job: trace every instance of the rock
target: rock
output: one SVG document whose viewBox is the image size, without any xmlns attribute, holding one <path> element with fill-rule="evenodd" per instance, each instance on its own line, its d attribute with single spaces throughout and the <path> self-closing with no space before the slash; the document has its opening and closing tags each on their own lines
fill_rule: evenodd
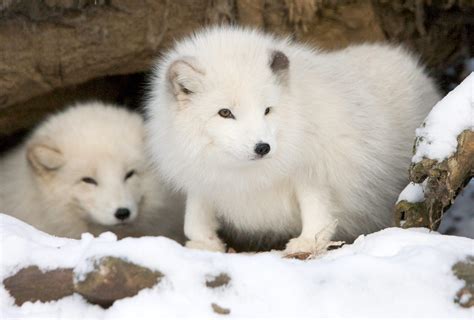
<svg viewBox="0 0 474 320">
<path fill-rule="evenodd" d="M 465 281 L 465 286 L 457 292 L 455 302 L 465 308 L 469 308 L 474 307 L 474 256 L 468 256 L 466 260 L 456 263 L 452 268 L 454 275 L 460 279 Z"/>
<path fill-rule="evenodd" d="M 231 279 L 229 275 L 225 273 L 221 273 L 218 275 L 213 277 L 209 280 L 206 281 L 206 286 L 209 288 L 216 288 L 228 285 Z"/>
<path fill-rule="evenodd" d="M 94 262 L 94 269 L 91 273 L 86 274 L 84 280 L 78 281 L 74 283 L 75 292 L 80 293 L 89 303 L 97 304 L 105 308 L 110 307 L 116 300 L 136 295 L 141 289 L 150 288 L 160 282 L 164 275 L 157 271 L 153 271 L 144 267 L 113 257 L 105 257 Z"/>
<path fill-rule="evenodd" d="M 474 5 L 469 1 L 385 1 L 247 0 L 189 0 L 185 2 L 162 0 L 84 0 L 80 1 L 66 0 L 0 0 L 0 74 L 0 140 L 17 132 L 32 127 L 46 115 L 57 110 L 71 100 L 82 99 L 85 94 L 78 86 L 107 77 L 141 73 L 149 70 L 157 56 L 169 47 L 174 41 L 208 24 L 229 22 L 263 29 L 280 35 L 291 36 L 300 41 L 329 50 L 341 48 L 353 43 L 388 41 L 404 44 L 414 51 L 420 53 L 433 72 L 441 77 L 446 69 L 458 60 L 463 63 L 473 44 L 466 27 Z M 105 98 L 100 89 L 91 97 L 97 99 Z M 63 101 L 62 96 L 66 88 L 73 94 Z M 111 92 L 121 92 L 119 83 L 117 88 Z"/>
<path fill-rule="evenodd" d="M 3 284 L 5 288 L 14 299 L 16 304 L 19 306 L 26 302 L 33 302 L 37 301 L 46 302 L 57 300 L 69 295 L 73 294 L 73 273 L 72 269 L 57 269 L 49 271 L 42 271 L 36 266 L 31 266 L 22 269 L 14 275 L 4 279 Z"/>
<path fill-rule="evenodd" d="M 212 303 L 211 306 L 214 312 L 218 314 L 225 315 L 226 315 L 230 314 L 231 310 L 227 308 L 222 307 L 215 303 Z"/>
</svg>

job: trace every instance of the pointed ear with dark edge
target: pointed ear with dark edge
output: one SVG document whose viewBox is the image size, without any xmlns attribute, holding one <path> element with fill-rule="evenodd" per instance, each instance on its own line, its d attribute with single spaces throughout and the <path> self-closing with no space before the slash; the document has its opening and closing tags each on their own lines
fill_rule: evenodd
<svg viewBox="0 0 474 320">
<path fill-rule="evenodd" d="M 33 144 L 27 147 L 27 156 L 28 162 L 37 174 L 43 175 L 48 173 L 59 169 L 64 165 L 65 161 L 63 154 L 56 148 L 43 144 Z"/>
<path fill-rule="evenodd" d="M 289 67 L 289 60 L 287 56 L 282 52 L 277 50 L 271 51 L 269 65 L 272 71 L 280 80 L 285 81 L 287 80 Z"/>
<path fill-rule="evenodd" d="M 197 63 L 194 58 L 188 58 L 182 58 L 173 62 L 170 66 L 167 74 L 168 80 L 171 86 L 172 91 L 177 100 L 181 102 L 188 100 L 194 93 L 199 92 L 202 88 L 202 84 L 201 79 L 204 74 L 203 70 L 198 67 Z"/>
</svg>

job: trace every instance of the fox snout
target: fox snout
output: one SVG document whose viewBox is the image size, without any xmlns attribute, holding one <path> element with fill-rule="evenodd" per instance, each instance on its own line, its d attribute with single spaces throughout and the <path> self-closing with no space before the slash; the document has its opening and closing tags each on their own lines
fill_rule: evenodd
<svg viewBox="0 0 474 320">
<path fill-rule="evenodd" d="M 259 157 L 263 157 L 270 152 L 271 148 L 269 144 L 264 142 L 260 142 L 255 145 L 254 153 L 255 152 Z"/>
<path fill-rule="evenodd" d="M 128 220 L 131 215 L 131 213 L 129 209 L 127 208 L 118 208 L 115 213 L 114 215 L 118 220 L 123 221 Z"/>
</svg>

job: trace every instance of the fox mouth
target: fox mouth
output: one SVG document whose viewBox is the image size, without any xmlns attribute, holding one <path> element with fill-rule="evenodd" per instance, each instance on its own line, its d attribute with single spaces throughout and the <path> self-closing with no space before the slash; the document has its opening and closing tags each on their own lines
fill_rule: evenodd
<svg viewBox="0 0 474 320">
<path fill-rule="evenodd" d="M 105 227 L 124 227 L 133 223 L 135 219 L 136 218 L 131 218 L 123 220 L 120 220 L 116 219 L 115 221 L 107 222 L 100 221 L 94 217 L 94 214 L 85 210 L 83 212 L 83 216 L 85 220 L 92 224 Z"/>
<path fill-rule="evenodd" d="M 131 220 L 128 220 L 124 221 L 120 221 L 112 225 L 114 227 L 120 228 L 124 228 L 129 225 L 133 223 L 133 221 Z"/>
<path fill-rule="evenodd" d="M 124 228 L 134 222 L 134 219 L 129 219 L 121 221 L 115 221 L 111 223 L 107 223 L 101 222 L 94 218 L 93 217 L 92 215 L 88 215 L 87 218 L 86 218 L 89 223 L 100 226 L 114 228 Z"/>
<path fill-rule="evenodd" d="M 271 155 L 266 155 L 262 156 L 258 155 L 254 155 L 256 156 L 250 157 L 250 161 L 257 161 L 261 160 L 259 161 L 266 159 L 271 159 Z"/>
<path fill-rule="evenodd" d="M 221 164 L 227 167 L 244 167 L 253 165 L 259 163 L 263 162 L 263 160 L 272 158 L 272 155 L 268 154 L 263 156 L 248 153 L 245 155 L 235 153 L 228 150 L 224 150 L 221 154 L 225 157 L 220 159 Z"/>
<path fill-rule="evenodd" d="M 137 216 L 136 211 L 131 209 L 131 213 L 129 218 L 123 220 L 115 219 L 111 221 L 106 222 L 98 220 L 95 216 L 93 212 L 85 208 L 77 198 L 73 198 L 69 206 L 71 208 L 71 212 L 75 212 L 79 214 L 81 219 L 89 224 L 94 225 L 108 227 L 124 227 L 131 224 L 136 220 Z M 145 199 L 143 195 L 140 199 L 138 208 L 141 208 Z"/>
</svg>

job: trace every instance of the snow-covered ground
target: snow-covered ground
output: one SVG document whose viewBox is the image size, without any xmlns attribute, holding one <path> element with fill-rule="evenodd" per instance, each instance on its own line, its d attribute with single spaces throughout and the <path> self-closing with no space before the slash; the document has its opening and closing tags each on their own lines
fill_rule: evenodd
<svg viewBox="0 0 474 320">
<path fill-rule="evenodd" d="M 230 314 L 224 317 L 362 317 L 435 317 L 472 319 L 472 310 L 462 308 L 453 302 L 456 293 L 464 284 L 452 274 L 451 268 L 454 263 L 474 254 L 474 240 L 462 237 L 442 235 L 422 229 L 407 230 L 391 228 L 358 239 L 354 244 L 342 247 L 314 260 L 306 261 L 284 259 L 276 252 L 251 255 L 214 253 L 187 249 L 168 239 L 148 237 L 136 239 L 129 238 L 118 241 L 112 233 L 106 233 L 96 239 L 87 234 L 80 240 L 56 238 L 43 233 L 7 215 L 0 215 L 1 252 L 0 279 L 4 279 L 23 267 L 34 264 L 46 270 L 62 267 L 70 267 L 86 271 L 88 258 L 108 255 L 126 258 L 130 261 L 165 273 L 164 279 L 153 288 L 143 290 L 136 296 L 116 301 L 108 310 L 89 304 L 77 294 L 55 302 L 43 303 L 26 303 L 21 307 L 15 306 L 13 299 L 2 285 L 0 289 L 1 318 L 29 317 L 86 318 L 114 319 L 120 317 L 139 319 L 144 317 L 158 319 L 162 317 L 220 318 L 225 316 L 215 314 L 211 307 L 211 302 L 230 309 Z M 226 272 L 231 278 L 229 286 L 211 290 L 205 286 L 206 277 Z"/>
</svg>

